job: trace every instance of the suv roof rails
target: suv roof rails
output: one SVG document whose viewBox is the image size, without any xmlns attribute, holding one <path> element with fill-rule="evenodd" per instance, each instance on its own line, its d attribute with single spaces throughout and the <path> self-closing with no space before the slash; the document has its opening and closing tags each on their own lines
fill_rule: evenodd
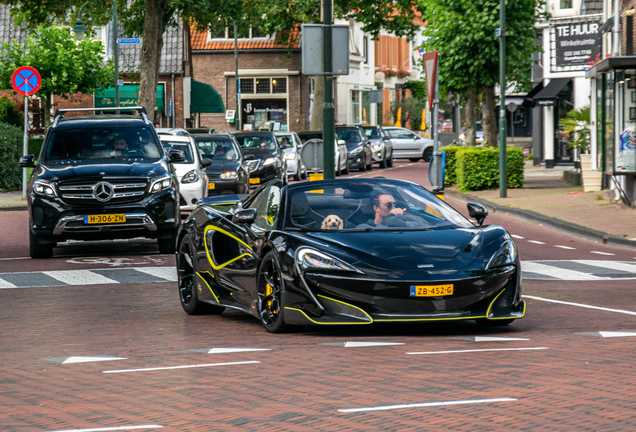
<svg viewBox="0 0 636 432">
<path fill-rule="evenodd" d="M 55 112 L 55 119 L 52 127 L 55 128 L 67 112 L 95 112 L 95 113 L 99 112 L 103 115 L 105 111 L 110 112 L 126 110 L 135 110 L 139 112 L 143 118 L 146 124 L 152 124 L 149 120 L 147 116 L 147 111 L 145 107 L 141 106 L 134 106 L 128 107 L 111 107 L 89 108 L 79 108 L 57 109 Z"/>
</svg>

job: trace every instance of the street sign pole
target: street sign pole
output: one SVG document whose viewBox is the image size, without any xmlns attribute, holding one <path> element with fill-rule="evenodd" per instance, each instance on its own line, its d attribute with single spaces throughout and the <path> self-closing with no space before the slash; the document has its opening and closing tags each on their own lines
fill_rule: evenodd
<svg viewBox="0 0 636 432">
<path fill-rule="evenodd" d="M 24 127 L 23 150 L 23 156 L 26 156 L 28 153 L 28 96 L 24 95 Z M 28 184 L 27 168 L 23 168 L 23 178 L 22 197 L 26 199 L 27 195 L 27 182 Z"/>
<path fill-rule="evenodd" d="M 507 152 L 506 137 L 507 133 L 505 96 L 506 90 L 506 79 L 505 75 L 506 63 L 506 47 L 505 43 L 506 17 L 506 11 L 505 0 L 500 0 L 500 90 L 499 147 L 499 178 L 500 198 L 507 198 Z"/>
<path fill-rule="evenodd" d="M 119 78 L 119 65 L 118 40 L 117 7 L 117 1 L 113 1 L 112 8 L 113 32 L 112 39 L 114 63 L 115 81 L 115 106 L 118 107 L 120 106 L 120 100 L 118 80 Z M 154 124 L 154 114 L 152 120 Z M 121 112 L 117 111 L 115 112 L 118 114 Z"/>
<path fill-rule="evenodd" d="M 323 0 L 324 12 L 323 22 L 324 42 L 323 46 L 324 50 L 324 93 L 325 95 L 323 109 L 323 155 L 324 167 L 323 169 L 324 179 L 335 179 L 335 162 L 334 158 L 335 134 L 335 108 L 333 98 L 333 49 L 332 36 L 333 14 L 333 7 L 332 0 Z"/>
</svg>

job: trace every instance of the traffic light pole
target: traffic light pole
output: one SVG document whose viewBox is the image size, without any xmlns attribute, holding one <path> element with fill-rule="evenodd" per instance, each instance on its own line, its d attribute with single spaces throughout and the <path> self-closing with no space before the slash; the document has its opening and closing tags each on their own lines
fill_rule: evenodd
<svg viewBox="0 0 636 432">
<path fill-rule="evenodd" d="M 500 198 L 507 198 L 507 145 L 506 141 L 507 129 L 505 96 L 506 90 L 506 79 L 505 75 L 506 63 L 506 47 L 505 43 L 506 17 L 506 11 L 505 0 L 500 0 L 500 101 L 499 124 L 499 176 Z"/>
<path fill-rule="evenodd" d="M 323 158 L 324 164 L 323 171 L 324 179 L 335 179 L 335 163 L 334 159 L 335 145 L 335 111 L 333 91 L 333 45 L 332 41 L 333 9 L 333 5 L 332 0 L 324 0 L 323 4 L 324 12 L 323 22 L 324 48 L 324 94 L 323 117 Z"/>
</svg>

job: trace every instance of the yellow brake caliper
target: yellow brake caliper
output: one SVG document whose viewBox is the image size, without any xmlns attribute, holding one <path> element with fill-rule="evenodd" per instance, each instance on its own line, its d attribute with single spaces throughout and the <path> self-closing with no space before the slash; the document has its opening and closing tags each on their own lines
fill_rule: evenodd
<svg viewBox="0 0 636 432">
<path fill-rule="evenodd" d="M 267 283 L 266 282 L 265 293 L 265 298 L 273 293 L 273 290 L 271 286 Z M 271 307 L 272 300 L 271 299 L 267 301 L 267 304 L 268 308 L 272 308 Z"/>
</svg>

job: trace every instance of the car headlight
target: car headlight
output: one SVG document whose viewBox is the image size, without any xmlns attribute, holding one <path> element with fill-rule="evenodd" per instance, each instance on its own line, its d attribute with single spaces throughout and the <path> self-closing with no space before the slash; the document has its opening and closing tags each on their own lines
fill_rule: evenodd
<svg viewBox="0 0 636 432">
<path fill-rule="evenodd" d="M 166 175 L 155 180 L 152 184 L 150 189 L 150 193 L 156 193 L 166 189 L 170 188 L 172 181 L 171 177 L 168 175 Z"/>
<path fill-rule="evenodd" d="M 197 170 L 191 170 L 182 177 L 181 182 L 185 184 L 189 183 L 193 183 L 199 180 L 199 177 L 196 171 Z"/>
<path fill-rule="evenodd" d="M 363 147 L 361 146 L 359 146 L 355 148 L 350 152 L 352 154 L 356 154 L 361 152 L 363 149 Z"/>
<path fill-rule="evenodd" d="M 501 267 L 507 265 L 514 264 L 516 260 L 517 254 L 516 247 L 512 239 L 508 238 L 500 247 L 490 260 L 486 266 L 486 269 Z"/>
<path fill-rule="evenodd" d="M 230 180 L 236 179 L 239 177 L 237 172 L 235 171 L 229 171 L 222 173 L 220 176 L 221 179 Z"/>
<path fill-rule="evenodd" d="M 276 161 L 275 160 L 274 158 L 268 158 L 264 161 L 263 166 L 267 166 L 272 164 Z"/>
<path fill-rule="evenodd" d="M 463 133 L 461 133 L 458 138 L 460 139 L 458 140 L 465 140 L 465 134 Z"/>
<path fill-rule="evenodd" d="M 296 158 L 296 153 L 289 153 L 285 155 L 285 159 L 288 160 L 295 160 Z"/>
<path fill-rule="evenodd" d="M 379 150 L 383 147 L 382 146 L 381 144 L 377 144 L 375 145 L 371 148 L 375 151 Z"/>
<path fill-rule="evenodd" d="M 53 184 L 50 183 L 44 180 L 39 180 L 34 183 L 33 191 L 40 195 L 52 197 L 58 196 L 54 188 Z"/>
<path fill-rule="evenodd" d="M 313 249 L 307 248 L 300 248 L 297 253 L 297 261 L 300 267 L 305 270 L 312 269 L 335 270 L 359 272 L 357 269 L 331 256 Z"/>
</svg>

